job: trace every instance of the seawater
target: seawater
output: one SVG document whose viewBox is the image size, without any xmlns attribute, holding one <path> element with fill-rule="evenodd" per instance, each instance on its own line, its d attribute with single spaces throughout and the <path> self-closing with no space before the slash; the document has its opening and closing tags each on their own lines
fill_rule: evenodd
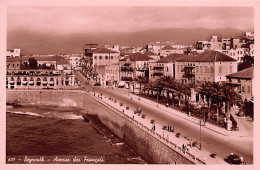
<svg viewBox="0 0 260 170">
<path fill-rule="evenodd" d="M 70 164 L 75 163 L 87 163 L 91 164 L 95 163 L 102 164 L 142 164 L 146 163 L 139 155 L 132 150 L 120 139 L 102 125 L 93 127 L 91 123 L 85 122 L 81 115 L 82 115 L 82 110 L 75 108 L 63 108 L 47 106 L 40 106 L 28 105 L 26 106 L 7 107 L 6 126 L 6 163 L 15 163 L 19 164 L 28 163 L 48 163 L 52 164 L 59 163 L 66 163 Z"/>
</svg>

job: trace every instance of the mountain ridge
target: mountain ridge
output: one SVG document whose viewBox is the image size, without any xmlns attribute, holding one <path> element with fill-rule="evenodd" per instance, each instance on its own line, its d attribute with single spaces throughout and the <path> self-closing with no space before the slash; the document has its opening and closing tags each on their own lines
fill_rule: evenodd
<svg viewBox="0 0 260 170">
<path fill-rule="evenodd" d="M 168 28 L 164 29 L 154 29 L 136 32 L 102 32 L 80 33 L 72 33 L 64 35 L 52 32 L 53 33 L 44 33 L 33 31 L 24 30 L 12 31 L 7 31 L 7 49 L 20 48 L 23 55 L 37 54 L 62 53 L 72 54 L 73 53 L 82 53 L 83 51 L 84 44 L 88 43 L 109 44 L 115 44 L 127 46 L 144 46 L 150 42 L 161 41 L 171 41 L 177 44 L 186 45 L 193 45 L 199 40 L 208 40 L 212 35 L 223 36 L 229 36 L 231 37 L 240 35 L 244 35 L 245 31 L 239 29 L 231 28 L 208 29 L 206 28 Z"/>
</svg>

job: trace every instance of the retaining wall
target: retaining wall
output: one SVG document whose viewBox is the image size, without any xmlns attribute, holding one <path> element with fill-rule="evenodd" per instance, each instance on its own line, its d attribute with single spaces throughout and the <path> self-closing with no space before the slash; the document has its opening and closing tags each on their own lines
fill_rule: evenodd
<svg viewBox="0 0 260 170">
<path fill-rule="evenodd" d="M 163 164 L 167 164 L 176 162 L 178 164 L 190 164 L 199 163 L 203 164 L 203 162 L 197 159 L 193 156 L 188 153 L 184 155 L 180 147 L 178 147 L 171 142 L 167 141 L 159 135 L 145 127 L 141 124 L 126 115 L 115 108 L 110 106 L 101 100 L 85 92 L 79 91 L 59 90 L 7 90 L 6 99 L 6 103 L 16 103 L 39 104 L 61 106 L 68 106 L 84 108 L 89 113 L 98 115 L 99 118 L 103 124 L 107 127 L 126 143 L 127 145 L 144 158 L 147 162 L 152 163 Z"/>
</svg>

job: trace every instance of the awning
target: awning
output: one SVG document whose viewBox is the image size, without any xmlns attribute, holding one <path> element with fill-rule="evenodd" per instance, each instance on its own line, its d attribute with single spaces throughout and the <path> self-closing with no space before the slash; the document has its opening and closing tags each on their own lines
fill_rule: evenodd
<svg viewBox="0 0 260 170">
<path fill-rule="evenodd" d="M 30 81 L 29 84 L 34 84 L 34 81 Z"/>
<path fill-rule="evenodd" d="M 12 80 L 8 81 L 10 82 L 10 84 L 15 82 Z"/>
<path fill-rule="evenodd" d="M 23 82 L 21 83 L 25 85 L 29 82 L 25 81 Z"/>
<path fill-rule="evenodd" d="M 47 81 L 43 81 L 42 84 L 47 84 Z"/>
<path fill-rule="evenodd" d="M 54 81 L 50 81 L 49 84 L 54 84 Z"/>
</svg>

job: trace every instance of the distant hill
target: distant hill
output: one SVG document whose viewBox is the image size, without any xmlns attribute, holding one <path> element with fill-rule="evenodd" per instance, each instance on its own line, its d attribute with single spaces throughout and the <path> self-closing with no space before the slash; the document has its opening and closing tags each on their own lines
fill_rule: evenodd
<svg viewBox="0 0 260 170">
<path fill-rule="evenodd" d="M 144 46 L 150 42 L 155 41 L 171 41 L 180 44 L 184 45 L 195 44 L 199 40 L 208 40 L 212 35 L 225 36 L 231 36 L 242 35 L 246 32 L 241 30 L 232 28 L 217 29 L 195 28 L 191 29 L 173 28 L 168 29 L 158 29 L 136 32 L 111 32 L 89 33 L 78 33 L 62 35 L 61 34 L 33 32 L 25 30 L 15 31 L 9 31 L 7 35 L 7 49 L 20 48 L 23 55 L 36 54 L 61 53 L 79 53 L 83 52 L 83 48 L 84 44 L 88 43 L 109 44 L 115 44 L 131 46 Z"/>
</svg>

